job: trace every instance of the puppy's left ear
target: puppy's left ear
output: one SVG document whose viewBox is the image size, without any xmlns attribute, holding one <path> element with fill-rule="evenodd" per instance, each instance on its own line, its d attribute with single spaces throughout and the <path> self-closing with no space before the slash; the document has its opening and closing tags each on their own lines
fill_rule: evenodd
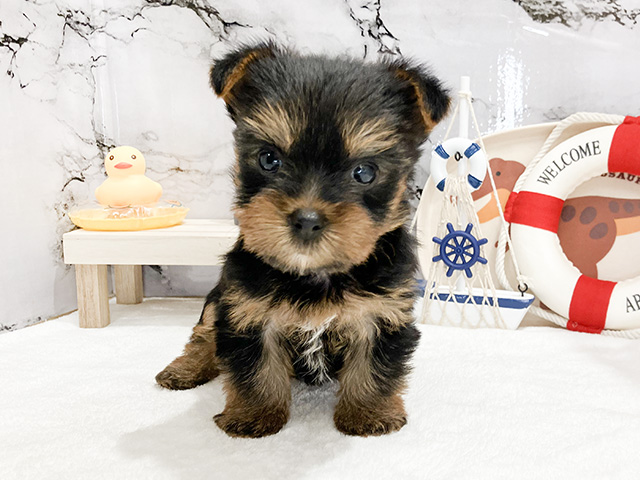
<svg viewBox="0 0 640 480">
<path fill-rule="evenodd" d="M 415 121 L 422 130 L 425 139 L 431 131 L 446 115 L 449 109 L 451 99 L 448 91 L 439 80 L 424 67 L 419 65 L 414 65 L 402 59 L 389 63 L 388 67 L 404 84 L 405 99 L 408 104 L 413 105 Z"/>
</svg>

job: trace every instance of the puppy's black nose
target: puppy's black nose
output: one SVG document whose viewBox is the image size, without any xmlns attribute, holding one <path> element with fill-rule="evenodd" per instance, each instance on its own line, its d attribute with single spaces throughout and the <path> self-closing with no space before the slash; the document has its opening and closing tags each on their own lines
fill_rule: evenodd
<svg viewBox="0 0 640 480">
<path fill-rule="evenodd" d="M 311 240 L 319 237 L 327 224 L 326 217 L 316 210 L 308 208 L 303 208 L 295 211 L 289 216 L 289 222 L 295 235 L 304 240 Z"/>
</svg>

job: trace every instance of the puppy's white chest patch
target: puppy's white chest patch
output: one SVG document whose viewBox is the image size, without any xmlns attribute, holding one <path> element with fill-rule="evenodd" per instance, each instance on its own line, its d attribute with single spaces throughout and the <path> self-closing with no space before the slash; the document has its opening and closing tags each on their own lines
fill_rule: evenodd
<svg viewBox="0 0 640 480">
<path fill-rule="evenodd" d="M 305 372 L 304 377 L 307 382 L 315 384 L 321 384 L 330 380 L 330 374 L 325 351 L 323 339 L 324 334 L 331 323 L 335 319 L 335 315 L 327 319 L 318 327 L 300 328 L 300 337 L 301 341 L 298 347 L 298 357 L 295 361 L 296 365 L 296 370 Z"/>
</svg>

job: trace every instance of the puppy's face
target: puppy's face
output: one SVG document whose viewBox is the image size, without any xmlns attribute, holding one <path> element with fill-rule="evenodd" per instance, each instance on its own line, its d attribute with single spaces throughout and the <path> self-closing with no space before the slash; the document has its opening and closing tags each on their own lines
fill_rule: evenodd
<svg viewBox="0 0 640 480">
<path fill-rule="evenodd" d="M 235 135 L 237 159 L 235 170 L 236 194 L 235 210 L 245 248 L 280 270 L 301 274 L 344 271 L 367 260 L 380 236 L 402 225 L 407 216 L 406 188 L 419 154 L 418 148 L 448 108 L 449 98 L 436 79 L 404 63 L 365 64 L 354 59 L 330 59 L 318 56 L 307 57 L 280 50 L 270 44 L 234 52 L 215 64 L 212 70 L 212 86 L 225 101 L 236 126 Z"/>
</svg>

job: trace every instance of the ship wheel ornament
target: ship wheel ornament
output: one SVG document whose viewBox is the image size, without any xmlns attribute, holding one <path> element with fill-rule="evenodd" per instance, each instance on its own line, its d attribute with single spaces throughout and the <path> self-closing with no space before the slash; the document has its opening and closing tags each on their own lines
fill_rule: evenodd
<svg viewBox="0 0 640 480">
<path fill-rule="evenodd" d="M 472 277 L 471 267 L 478 262 L 486 264 L 487 260 L 480 256 L 480 246 L 487 243 L 487 238 L 477 239 L 471 234 L 473 224 L 469 223 L 465 230 L 454 230 L 452 223 L 447 223 L 447 227 L 448 233 L 441 239 L 437 237 L 433 237 L 433 241 L 439 245 L 439 255 L 432 258 L 433 262 L 441 261 L 449 268 L 446 273 L 447 277 L 451 277 L 456 270 L 464 270 L 468 278 Z"/>
</svg>

